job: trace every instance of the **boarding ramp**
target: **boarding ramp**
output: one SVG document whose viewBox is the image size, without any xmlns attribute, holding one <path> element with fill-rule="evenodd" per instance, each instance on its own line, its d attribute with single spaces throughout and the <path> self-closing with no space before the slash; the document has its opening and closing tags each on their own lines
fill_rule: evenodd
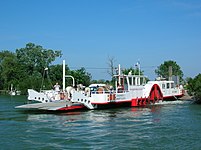
<svg viewBox="0 0 201 150">
<path fill-rule="evenodd" d="M 96 108 L 92 105 L 94 104 L 91 104 L 91 98 L 87 96 L 85 96 L 85 94 L 79 91 L 73 91 L 71 100 L 72 102 L 76 102 L 81 103 L 89 109 L 93 109 Z"/>
</svg>

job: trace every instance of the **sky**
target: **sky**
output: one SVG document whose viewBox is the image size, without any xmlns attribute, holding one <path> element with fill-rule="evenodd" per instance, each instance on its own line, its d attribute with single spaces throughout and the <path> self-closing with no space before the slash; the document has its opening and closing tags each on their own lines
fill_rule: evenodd
<svg viewBox="0 0 201 150">
<path fill-rule="evenodd" d="M 84 67 L 91 74 L 93 79 L 111 79 L 107 71 L 109 59 L 113 57 L 116 67 L 119 63 L 123 69 L 133 67 L 139 60 L 141 68 L 149 79 L 155 79 L 155 69 L 166 61 L 173 60 L 180 66 L 184 74 L 184 78 L 189 77 L 194 77 L 201 72 L 201 0 L 0 0 L 0 50 L 9 50 L 15 52 L 16 49 L 23 48 L 30 42 L 41 46 L 46 49 L 61 50 L 63 55 L 62 58 L 59 58 L 53 63 L 61 65 L 63 58 L 72 70 Z"/>
</svg>

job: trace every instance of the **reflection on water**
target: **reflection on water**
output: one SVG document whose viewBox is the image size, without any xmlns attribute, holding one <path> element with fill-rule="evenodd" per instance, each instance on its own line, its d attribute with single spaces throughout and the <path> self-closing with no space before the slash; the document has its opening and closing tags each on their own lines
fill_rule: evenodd
<svg viewBox="0 0 201 150">
<path fill-rule="evenodd" d="M 153 107 L 135 108 L 123 108 L 104 110 L 93 110 L 77 112 L 70 112 L 54 114 L 55 113 L 32 113 L 29 111 L 26 112 L 28 117 L 27 116 L 27 121 L 36 121 L 41 122 L 53 120 L 60 122 L 60 120 L 66 120 L 66 122 L 74 122 L 82 120 L 87 120 L 91 122 L 93 122 L 97 124 L 104 123 L 113 120 L 117 120 L 114 118 L 118 118 L 119 120 L 123 119 L 123 121 L 128 120 L 132 120 L 130 121 L 141 119 L 145 119 L 150 117 L 152 113 L 156 113 L 159 111 L 160 111 L 161 106 L 151 106 Z"/>
</svg>

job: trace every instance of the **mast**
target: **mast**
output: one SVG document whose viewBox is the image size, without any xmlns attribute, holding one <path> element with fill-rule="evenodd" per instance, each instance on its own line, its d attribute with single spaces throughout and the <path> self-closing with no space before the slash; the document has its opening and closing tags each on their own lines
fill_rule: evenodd
<svg viewBox="0 0 201 150">
<path fill-rule="evenodd" d="M 140 62 L 138 60 L 138 64 L 139 74 L 138 85 L 140 85 L 140 74 L 141 76 L 140 69 Z"/>
<path fill-rule="evenodd" d="M 121 77 L 120 76 L 121 72 L 120 68 L 120 64 L 118 65 L 118 69 L 119 81 L 119 85 L 121 85 Z"/>
<path fill-rule="evenodd" d="M 65 60 L 63 60 L 63 91 L 65 91 Z"/>
</svg>

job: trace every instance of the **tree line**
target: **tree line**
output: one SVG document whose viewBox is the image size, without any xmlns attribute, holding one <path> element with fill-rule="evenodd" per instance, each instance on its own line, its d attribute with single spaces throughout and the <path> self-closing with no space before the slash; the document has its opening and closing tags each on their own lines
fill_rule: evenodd
<svg viewBox="0 0 201 150">
<path fill-rule="evenodd" d="M 32 88 L 38 90 L 45 89 L 49 89 L 53 88 L 52 81 L 57 82 L 60 84 L 62 83 L 62 73 L 63 69 L 62 65 L 51 65 L 57 58 L 62 56 L 61 50 L 46 49 L 39 45 L 35 45 L 34 43 L 28 43 L 24 48 L 16 49 L 16 51 L 12 52 L 8 50 L 4 50 L 0 52 L 0 90 L 10 90 L 12 84 L 16 90 L 20 90 L 22 94 L 27 94 L 27 89 Z M 77 70 L 70 70 L 67 64 L 66 67 L 66 73 L 75 77 L 77 83 L 82 83 L 89 86 L 91 79 L 91 73 L 86 72 L 85 68 L 81 68 Z M 67 79 L 67 82 L 72 82 L 69 80 Z"/>
<path fill-rule="evenodd" d="M 191 78 L 187 78 L 187 87 L 189 95 L 193 96 L 193 98 L 195 101 L 195 103 L 201 104 L 201 74 L 196 75 L 194 78 L 189 77 Z"/>
<path fill-rule="evenodd" d="M 27 94 L 27 89 L 32 88 L 37 90 L 46 89 L 51 89 L 53 86 L 53 82 L 57 82 L 62 85 L 62 74 L 63 68 L 61 64 L 51 65 L 55 60 L 62 57 L 62 51 L 58 50 L 46 49 L 39 45 L 32 43 L 27 43 L 24 48 L 20 48 L 13 52 L 6 50 L 2 50 L 0 53 L 0 90 L 10 90 L 12 84 L 16 90 L 20 90 L 22 94 Z M 103 83 L 113 84 L 114 80 L 112 77 L 116 73 L 117 69 L 114 65 L 114 58 L 109 58 L 108 64 L 109 68 L 108 67 L 108 72 L 111 76 L 111 80 L 92 80 L 92 77 L 90 73 L 88 73 L 84 67 L 76 70 L 70 70 L 67 64 L 66 67 L 66 74 L 71 75 L 75 78 L 75 84 L 82 84 L 86 86 L 90 85 L 92 83 L 99 83 L 99 82 Z M 170 60 L 164 61 L 164 63 L 157 67 L 155 71 L 156 75 L 168 79 L 170 72 L 170 65 L 171 67 L 171 75 L 179 77 L 180 81 L 184 81 L 183 77 L 183 73 L 179 65 L 175 61 Z M 194 96 L 197 99 L 201 99 L 201 74 L 200 74 L 194 78 L 187 78 L 187 87 L 189 94 Z M 137 66 L 136 68 L 132 67 L 124 69 L 122 72 L 125 74 L 131 73 L 134 74 L 139 74 L 143 75 L 144 71 L 139 69 Z M 70 85 L 72 81 L 70 79 L 66 79 L 66 82 Z"/>
</svg>

